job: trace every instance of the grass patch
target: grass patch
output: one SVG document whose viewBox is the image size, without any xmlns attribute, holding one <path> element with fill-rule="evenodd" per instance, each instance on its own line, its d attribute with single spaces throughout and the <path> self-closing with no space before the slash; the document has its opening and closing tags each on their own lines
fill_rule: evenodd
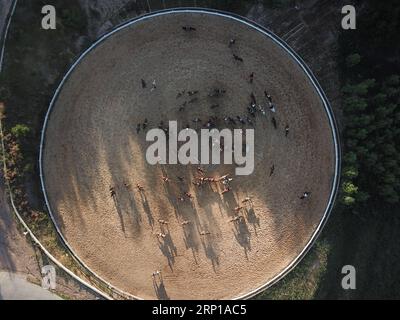
<svg viewBox="0 0 400 320">
<path fill-rule="evenodd" d="M 279 282 L 275 285 L 256 298 L 261 299 L 284 300 L 306 300 L 315 298 L 316 293 L 317 293 L 320 281 L 326 270 L 330 248 L 329 243 L 325 240 L 318 240 L 311 250 L 295 269 Z"/>
</svg>

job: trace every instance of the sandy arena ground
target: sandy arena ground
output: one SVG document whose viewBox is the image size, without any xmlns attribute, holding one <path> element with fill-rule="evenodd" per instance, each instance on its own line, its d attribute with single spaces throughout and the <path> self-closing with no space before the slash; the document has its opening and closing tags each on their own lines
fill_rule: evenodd
<svg viewBox="0 0 400 320">
<path fill-rule="evenodd" d="M 59 227 L 76 254 L 96 273 L 120 289 L 145 299 L 221 299 L 238 297 L 266 283 L 283 270 L 301 253 L 323 217 L 331 191 L 334 175 L 335 155 L 331 129 L 321 100 L 305 74 L 289 55 L 270 39 L 241 23 L 225 18 L 197 13 L 176 13 L 141 21 L 114 34 L 88 54 L 64 84 L 49 119 L 43 156 L 44 180 L 49 202 Z M 147 118 L 149 122 L 148 129 L 157 127 L 160 121 L 177 120 L 182 128 L 189 124 L 195 129 L 202 126 L 191 121 L 197 117 L 204 123 L 212 116 L 246 116 L 252 91 L 258 103 L 266 106 L 265 89 L 272 95 L 276 108 L 277 129 L 271 124 L 272 114 L 267 107 L 267 117 L 258 112 L 255 121 L 255 172 L 250 176 L 233 177 L 232 192 L 221 196 L 221 187 L 215 183 L 200 188 L 192 184 L 198 175 L 197 166 L 166 165 L 150 166 L 144 156 L 148 144 L 143 129 L 138 135 L 135 128 Z M 206 176 L 215 177 L 229 173 L 234 176 L 234 166 L 206 166 Z M 246 205 L 242 213 L 244 220 L 237 223 L 229 222 L 235 215 L 234 209 L 248 196 L 252 196 L 252 205 Z M 193 98 L 186 95 L 177 99 L 177 93 L 183 91 L 198 90 L 197 101 L 187 104 L 184 111 L 178 111 L 181 105 Z M 177 197 L 190 190 L 195 199 L 180 203 Z M 214 88 L 226 89 L 226 94 L 218 98 L 208 97 Z M 162 280 L 153 281 L 152 271 L 161 270 Z M 197 30 L 190 33 L 181 29 L 185 25 L 195 26 Z M 313 192 L 308 200 L 299 200 L 304 191 Z M 115 186 L 116 202 L 110 197 L 109 186 Z M 233 60 L 233 52 L 243 58 L 243 63 Z M 151 82 L 157 81 L 157 89 L 151 92 Z M 285 126 L 290 125 L 290 134 L 285 138 Z M 228 46 L 230 38 L 238 39 L 232 47 Z M 137 182 L 146 189 L 140 193 L 136 187 Z M 167 220 L 168 226 L 160 226 L 159 219 Z M 249 74 L 255 73 L 253 85 L 249 81 Z M 226 128 L 224 122 L 219 120 L 218 129 Z M 159 231 L 167 236 L 162 239 L 156 238 Z M 142 89 L 141 78 L 147 82 L 147 88 Z M 161 179 L 166 174 L 171 180 L 166 183 Z M 273 164 L 276 172 L 270 177 L 270 169 Z M 189 226 L 180 225 L 185 220 L 190 221 Z M 211 109 L 212 104 L 219 104 L 219 108 Z M 211 235 L 200 235 L 205 230 Z M 183 183 L 176 177 L 184 177 Z"/>
</svg>

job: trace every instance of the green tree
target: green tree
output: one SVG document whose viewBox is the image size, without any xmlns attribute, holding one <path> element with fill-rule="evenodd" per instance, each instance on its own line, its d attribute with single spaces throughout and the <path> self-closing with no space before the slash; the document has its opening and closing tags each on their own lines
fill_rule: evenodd
<svg viewBox="0 0 400 320">
<path fill-rule="evenodd" d="M 30 132 L 30 128 L 27 126 L 23 124 L 18 124 L 11 128 L 11 133 L 18 139 L 25 138 Z"/>
<path fill-rule="evenodd" d="M 357 65 L 361 62 L 361 56 L 357 53 L 349 55 L 348 55 L 346 59 L 346 64 L 348 68 L 351 68 Z"/>
</svg>

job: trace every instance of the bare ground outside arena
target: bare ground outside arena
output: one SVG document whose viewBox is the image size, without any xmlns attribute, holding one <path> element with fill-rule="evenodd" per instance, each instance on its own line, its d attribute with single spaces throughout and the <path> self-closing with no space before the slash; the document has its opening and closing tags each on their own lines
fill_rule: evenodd
<svg viewBox="0 0 400 320">
<path fill-rule="evenodd" d="M 173 13 L 140 21 L 119 31 L 93 49 L 79 64 L 62 87 L 47 124 L 43 158 L 44 181 L 49 203 L 61 232 L 76 254 L 96 273 L 117 287 L 141 298 L 180 299 L 222 299 L 240 296 L 268 282 L 285 269 L 305 248 L 324 215 L 332 189 L 335 172 L 335 150 L 330 125 L 320 97 L 299 65 L 281 48 L 266 36 L 239 22 L 213 15 L 197 13 Z M 265 104 L 264 89 L 271 93 L 277 108 L 277 129 L 271 124 L 272 112 L 265 117 L 258 113 L 255 126 L 256 160 L 254 173 L 248 177 L 236 177 L 232 184 L 233 192 L 223 195 L 217 184 L 199 188 L 192 183 L 197 175 L 196 166 L 149 166 L 144 156 L 149 143 L 145 142 L 145 132 L 136 133 L 136 126 L 147 118 L 150 128 L 157 127 L 160 121 L 177 120 L 182 128 L 189 124 L 194 128 L 201 128 L 191 120 L 199 117 L 204 123 L 212 116 L 246 116 L 251 92 L 255 94 L 258 103 Z M 234 209 L 248 195 L 253 201 L 242 214 L 246 218 L 240 223 L 228 222 L 235 214 Z M 234 175 L 234 166 L 205 166 L 207 176 Z M 198 90 L 197 101 L 187 104 L 185 111 L 178 111 L 180 106 L 193 98 L 186 95 L 177 99 L 177 93 L 183 91 Z M 224 88 L 227 94 L 217 99 L 207 96 L 215 88 Z M 181 203 L 176 198 L 186 191 L 192 192 L 195 199 Z M 150 274 L 161 269 L 163 282 L 154 282 Z M 306 190 L 313 194 L 304 202 L 298 198 Z M 195 32 L 182 31 L 183 24 L 197 27 Z M 116 202 L 110 197 L 109 186 L 116 188 Z M 232 52 L 243 58 L 243 63 L 233 60 Z M 138 192 L 135 186 L 139 182 L 146 190 L 142 193 Z M 150 91 L 152 80 L 157 81 L 157 90 Z M 237 38 L 235 45 L 229 48 L 229 39 Z M 169 221 L 167 227 L 159 224 L 158 219 Z M 290 134 L 285 138 L 285 126 L 290 125 Z M 156 239 L 159 232 L 165 233 L 165 239 Z M 163 174 L 170 178 L 168 184 L 162 181 Z M 248 79 L 253 71 L 255 75 L 252 85 Z M 147 82 L 147 88 L 142 89 L 141 78 Z M 270 178 L 270 169 L 273 164 L 276 169 Z M 201 236 L 201 231 L 209 231 L 211 235 Z M 191 222 L 187 227 L 180 224 L 186 220 Z M 219 108 L 211 109 L 213 104 L 219 104 Z M 219 128 L 225 128 L 221 120 Z M 184 177 L 183 183 L 176 177 Z"/>
</svg>

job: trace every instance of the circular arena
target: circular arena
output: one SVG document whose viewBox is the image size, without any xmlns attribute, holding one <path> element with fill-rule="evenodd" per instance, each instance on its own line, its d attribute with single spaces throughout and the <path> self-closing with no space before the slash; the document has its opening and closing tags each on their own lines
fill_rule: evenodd
<svg viewBox="0 0 400 320">
<path fill-rule="evenodd" d="M 216 11 L 183 9 L 158 12 L 140 17 L 118 27 L 97 41 L 73 65 L 58 88 L 49 108 L 43 129 L 40 156 L 41 181 L 46 203 L 57 230 L 73 254 L 90 270 L 109 285 L 138 299 L 234 299 L 251 297 L 276 282 L 294 267 L 307 252 L 325 223 L 333 204 L 338 183 L 340 156 L 334 119 L 326 98 L 314 77 L 298 56 L 272 33 L 244 19 Z M 145 155 L 149 144 L 146 140 L 146 132 L 154 127 L 168 131 L 168 121 L 177 121 L 179 129 L 188 127 L 195 130 L 210 126 L 220 129 L 255 129 L 254 172 L 250 175 L 235 176 L 235 164 L 210 165 L 148 164 Z"/>
</svg>

